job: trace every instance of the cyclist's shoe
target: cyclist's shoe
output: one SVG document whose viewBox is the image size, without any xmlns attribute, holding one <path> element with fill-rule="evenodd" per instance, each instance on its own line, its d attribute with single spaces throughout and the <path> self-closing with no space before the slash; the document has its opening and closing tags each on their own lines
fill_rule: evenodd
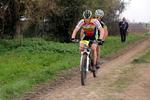
<svg viewBox="0 0 150 100">
<path fill-rule="evenodd" d="M 100 62 L 96 62 L 96 68 L 99 69 L 100 67 Z"/>
<path fill-rule="evenodd" d="M 93 66 L 92 70 L 93 72 L 96 71 L 96 66 Z"/>
<path fill-rule="evenodd" d="M 92 66 L 89 66 L 89 70 L 91 71 L 92 70 Z"/>
</svg>

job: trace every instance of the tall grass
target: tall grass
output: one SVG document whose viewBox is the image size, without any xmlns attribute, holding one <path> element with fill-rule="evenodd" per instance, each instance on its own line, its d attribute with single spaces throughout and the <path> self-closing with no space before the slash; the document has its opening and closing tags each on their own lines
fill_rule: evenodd
<svg viewBox="0 0 150 100">
<path fill-rule="evenodd" d="M 5 100 L 12 98 L 20 97 L 24 95 L 24 93 L 28 91 L 32 91 L 34 89 L 34 85 L 43 82 L 48 81 L 46 80 L 52 81 L 56 78 L 55 77 L 61 70 L 68 69 L 77 65 L 79 65 L 80 55 L 78 50 L 79 46 L 78 44 L 70 43 L 69 44 L 65 43 L 48 42 L 40 38 L 31 38 L 27 39 L 23 39 L 23 42 L 21 46 L 19 40 L 0 40 L 0 99 Z M 108 37 L 107 40 L 103 46 L 101 46 L 101 55 L 102 57 L 113 52 L 115 52 L 121 48 L 122 48 L 129 44 L 141 39 L 146 38 L 150 35 L 146 34 L 140 35 L 134 34 L 128 36 L 127 41 L 128 42 L 123 43 L 121 42 L 120 37 Z"/>
</svg>

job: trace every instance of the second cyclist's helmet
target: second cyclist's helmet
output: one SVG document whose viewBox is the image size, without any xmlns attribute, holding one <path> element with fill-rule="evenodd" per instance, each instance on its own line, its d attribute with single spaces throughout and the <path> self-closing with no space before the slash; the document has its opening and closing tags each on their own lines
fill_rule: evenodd
<svg viewBox="0 0 150 100">
<path fill-rule="evenodd" d="M 95 11 L 95 15 L 99 15 L 103 17 L 104 16 L 104 12 L 100 9 L 98 9 Z"/>
<path fill-rule="evenodd" d="M 83 12 L 83 17 L 86 18 L 91 18 L 92 16 L 92 12 L 89 10 L 87 10 Z"/>
</svg>

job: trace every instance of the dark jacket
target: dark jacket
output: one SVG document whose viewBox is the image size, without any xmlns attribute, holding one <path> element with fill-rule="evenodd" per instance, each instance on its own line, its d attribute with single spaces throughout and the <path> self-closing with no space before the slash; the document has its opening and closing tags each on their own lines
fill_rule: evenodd
<svg viewBox="0 0 150 100">
<path fill-rule="evenodd" d="M 122 22 L 119 22 L 119 25 L 120 31 L 127 31 L 129 27 L 128 22 L 124 21 L 120 21 Z"/>
</svg>

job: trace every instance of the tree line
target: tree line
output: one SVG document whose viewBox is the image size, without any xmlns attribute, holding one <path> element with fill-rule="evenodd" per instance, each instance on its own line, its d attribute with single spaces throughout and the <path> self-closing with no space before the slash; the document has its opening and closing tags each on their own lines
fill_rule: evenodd
<svg viewBox="0 0 150 100">
<path fill-rule="evenodd" d="M 104 17 L 104 21 L 105 21 L 107 26 L 108 26 L 109 35 L 116 35 L 118 32 L 118 23 L 120 14 L 125 10 L 126 4 L 123 0 L 0 0 L 0 38 L 10 37 L 10 39 L 16 38 L 14 37 L 18 35 L 23 35 L 23 37 L 41 37 L 47 40 L 61 42 L 68 42 L 71 36 L 73 30 L 78 22 L 82 17 L 83 11 L 87 10 L 87 9 L 92 11 L 94 16 L 95 9 L 102 9 L 105 13 Z M 21 28 L 19 27 L 25 27 L 24 30 L 20 30 Z M 24 18 L 24 20 L 20 19 Z"/>
</svg>

